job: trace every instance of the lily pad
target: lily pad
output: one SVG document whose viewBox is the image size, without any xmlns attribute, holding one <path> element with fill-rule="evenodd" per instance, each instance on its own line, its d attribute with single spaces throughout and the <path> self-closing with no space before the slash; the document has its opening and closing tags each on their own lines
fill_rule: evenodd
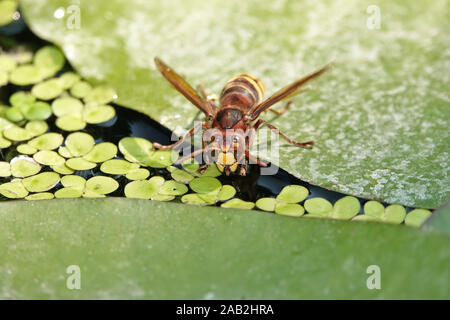
<svg viewBox="0 0 450 320">
<path fill-rule="evenodd" d="M 66 166 L 65 163 L 61 165 L 53 165 L 51 166 L 52 170 L 62 175 L 70 175 L 74 173 L 74 170 Z"/>
<path fill-rule="evenodd" d="M 25 178 L 22 181 L 23 186 L 30 192 L 42 192 L 47 191 L 53 188 L 59 182 L 60 178 L 59 174 L 54 172 L 44 172 L 33 176 Z"/>
<path fill-rule="evenodd" d="M 370 26 L 373 16 L 365 11 L 368 1 L 358 0 L 347 6 L 330 3 L 319 5 L 314 2 L 267 2 L 230 0 L 226 2 L 215 0 L 199 6 L 190 1 L 171 3 L 134 0 L 123 2 L 118 0 L 90 3 L 89 14 L 83 16 L 83 32 L 75 32 L 65 27 L 66 19 L 49 19 L 48 13 L 70 2 L 45 0 L 38 7 L 33 0 L 23 0 L 22 8 L 32 29 L 42 37 L 60 45 L 70 56 L 71 63 L 84 77 L 97 83 L 101 81 L 119 90 L 117 103 L 144 112 L 170 129 L 189 129 L 194 119 L 203 120 L 197 109 L 171 87 L 149 60 L 158 54 L 192 84 L 204 83 L 209 92 L 219 94 L 227 80 L 238 73 L 247 72 L 259 77 L 267 88 L 267 96 L 334 59 L 336 68 L 310 84 L 313 90 L 291 98 L 294 103 L 286 115 L 275 117 L 269 113 L 262 115 L 290 137 L 299 141 L 314 140 L 316 144 L 312 150 L 291 146 L 280 139 L 278 152 L 262 151 L 261 156 L 305 181 L 348 194 L 416 207 L 436 208 L 450 196 L 448 175 L 441 163 L 448 163 L 448 148 L 450 120 L 446 89 L 448 10 L 444 9 L 447 3 L 430 6 L 425 2 L 410 1 L 406 3 L 381 0 L 376 4 L 381 10 L 380 29 Z M 95 12 L 108 12 L 111 18 L 99 20 Z"/>
<path fill-rule="evenodd" d="M 32 120 L 34 121 L 30 121 L 25 125 L 25 129 L 29 132 L 34 136 L 36 136 L 40 135 L 44 133 L 48 130 L 48 125 L 46 121 L 40 120 Z"/>
<path fill-rule="evenodd" d="M 13 58 L 6 54 L 0 54 L 0 70 L 1 70 L 6 73 L 9 72 L 10 72 L 16 68 L 17 64 L 15 60 Z"/>
<path fill-rule="evenodd" d="M 86 122 L 90 124 L 99 124 L 110 120 L 114 118 L 116 114 L 114 107 L 103 105 L 101 106 L 87 106 L 84 111 L 83 117 Z"/>
<path fill-rule="evenodd" d="M 65 58 L 63 53 L 57 48 L 53 46 L 45 46 L 37 51 L 34 57 L 34 63 L 39 69 L 41 73 L 44 78 L 50 77 L 56 74 L 56 72 L 60 70 L 64 66 L 65 62 Z"/>
<path fill-rule="evenodd" d="M 357 215 L 360 210 L 360 203 L 358 199 L 354 197 L 350 196 L 346 196 L 342 198 L 338 200 L 337 200 L 333 207 L 333 211 L 331 213 L 331 217 L 337 219 L 350 219 L 356 215 Z"/>
<path fill-rule="evenodd" d="M 386 207 L 385 212 L 382 218 L 382 220 L 386 222 L 395 224 L 399 224 L 403 222 L 406 216 L 406 209 L 402 206 L 397 204 L 393 204 Z"/>
<path fill-rule="evenodd" d="M 59 155 L 59 154 L 54 151 L 45 150 L 41 150 L 33 155 L 34 160 L 41 164 L 49 166 L 60 166 L 64 164 L 65 163 L 65 159 Z"/>
<path fill-rule="evenodd" d="M 330 214 L 333 208 L 333 205 L 327 200 L 323 198 L 317 198 L 312 198 L 305 201 L 304 206 L 305 210 L 310 214 L 321 215 L 325 216 Z"/>
<path fill-rule="evenodd" d="M 383 205 L 377 201 L 370 200 L 372 201 L 367 201 L 364 205 L 364 214 L 376 218 L 380 218 L 383 216 L 385 209 Z"/>
<path fill-rule="evenodd" d="M 221 207 L 226 208 L 246 209 L 251 209 L 256 205 L 252 202 L 246 201 L 236 198 L 229 200 L 228 201 L 221 204 Z"/>
<path fill-rule="evenodd" d="M 92 162 L 80 157 L 76 157 L 68 159 L 65 163 L 67 165 L 66 166 L 74 170 L 89 170 L 94 168 L 98 165 L 96 163 Z"/>
<path fill-rule="evenodd" d="M 64 139 L 62 135 L 58 133 L 50 132 L 34 138 L 28 142 L 29 145 L 39 150 L 53 150 L 57 148 L 63 143 Z"/>
<path fill-rule="evenodd" d="M 108 194 L 113 192 L 119 187 L 119 183 L 117 181 L 110 177 L 100 176 L 96 176 L 91 178 L 86 182 L 86 190 L 92 192 L 94 192 L 98 194 Z"/>
<path fill-rule="evenodd" d="M 150 176 L 150 172 L 147 169 L 143 168 L 137 168 L 126 173 L 126 178 L 130 180 L 143 180 L 149 177 Z"/>
<path fill-rule="evenodd" d="M 86 96 L 91 92 L 92 88 L 92 87 L 90 84 L 85 81 L 78 81 L 71 87 L 70 91 L 71 95 L 77 98 L 82 98 Z"/>
<path fill-rule="evenodd" d="M 299 217 L 303 215 L 305 211 L 303 207 L 299 204 L 295 203 L 285 203 L 281 202 L 283 203 L 277 203 L 276 207 L 275 208 L 275 213 L 288 216 Z"/>
<path fill-rule="evenodd" d="M 4 1 L 0 1 L 0 26 L 3 26 L 8 24 L 12 22 L 14 19 L 13 17 L 15 12 L 17 11 L 18 5 L 18 1 L 14 0 L 2 0 Z"/>
<path fill-rule="evenodd" d="M 54 194 L 49 192 L 39 192 L 41 193 L 36 193 L 26 196 L 25 199 L 28 200 L 32 201 L 37 200 L 47 200 L 52 199 L 54 198 Z"/>
<path fill-rule="evenodd" d="M 0 162 L 0 177 L 7 177 L 11 176 L 11 167 L 9 162 L 1 161 Z"/>
<path fill-rule="evenodd" d="M 52 113 L 50 105 L 48 103 L 40 101 L 38 101 L 34 103 L 24 112 L 23 112 L 25 119 L 32 121 L 35 120 L 44 120 L 48 119 L 51 115 Z"/>
<path fill-rule="evenodd" d="M 148 160 L 152 153 L 154 149 L 152 143 L 144 138 L 136 137 L 127 137 L 120 140 L 118 146 L 120 151 L 128 161 L 133 162 L 137 162 L 142 163 Z"/>
<path fill-rule="evenodd" d="M 65 72 L 65 73 L 61 75 L 58 79 L 62 88 L 66 90 L 70 88 L 76 83 L 77 83 L 80 79 L 81 78 L 79 74 L 72 72 Z"/>
<path fill-rule="evenodd" d="M 172 180 L 168 180 L 170 181 L 167 181 L 162 185 L 160 191 L 158 192 L 162 195 L 177 196 L 185 194 L 185 193 L 189 191 L 185 184 Z"/>
<path fill-rule="evenodd" d="M 150 156 L 144 163 L 149 166 L 155 168 L 164 168 L 173 164 L 178 158 L 178 153 L 172 150 L 158 150 L 154 152 L 153 152 Z"/>
<path fill-rule="evenodd" d="M 70 187 L 79 189 L 84 190 L 85 184 L 86 186 L 86 181 L 83 177 L 76 175 L 66 175 L 61 178 L 61 184 L 65 187 L 69 188 Z"/>
<path fill-rule="evenodd" d="M 32 91 L 31 91 L 34 96 L 42 100 L 51 100 L 57 97 L 63 92 L 63 88 L 61 87 L 60 82 L 56 79 L 51 79 L 40 83 L 33 86 Z"/>
<path fill-rule="evenodd" d="M 309 193 L 308 189 L 302 186 L 296 185 L 291 185 L 283 188 L 279 194 L 276 198 L 277 201 L 288 203 L 297 203 L 303 201 L 307 197 Z"/>
<path fill-rule="evenodd" d="M 94 146 L 92 150 L 87 153 L 83 158 L 89 161 L 99 163 L 104 162 L 113 158 L 116 156 L 118 150 L 115 144 L 108 142 L 103 142 Z"/>
<path fill-rule="evenodd" d="M 100 169 L 102 172 L 110 174 L 127 174 L 127 173 L 136 169 L 140 167 L 138 164 L 129 162 L 125 160 L 115 159 L 110 160 L 106 161 L 101 165 Z"/>
<path fill-rule="evenodd" d="M 62 98 L 55 99 L 52 103 L 51 107 L 53 112 L 55 116 L 60 117 L 66 115 L 70 115 L 81 118 L 83 110 L 83 103 L 79 100 L 75 98 L 71 97 L 60 97 Z"/>
<path fill-rule="evenodd" d="M 33 137 L 32 133 L 18 126 L 11 126 L 3 130 L 3 136 L 8 139 L 14 141 L 24 141 L 29 139 Z"/>
<path fill-rule="evenodd" d="M 54 193 L 55 198 L 79 198 L 82 196 L 83 192 L 81 189 L 72 187 L 65 187 L 58 190 Z"/>
<path fill-rule="evenodd" d="M 68 135 L 65 141 L 65 145 L 71 154 L 76 157 L 85 155 L 93 149 L 95 143 L 94 138 L 90 135 L 86 133 L 82 132 L 75 132 L 77 133 L 72 133 Z"/>
<path fill-rule="evenodd" d="M 124 192 L 126 197 L 130 198 L 149 199 L 157 195 L 160 189 L 164 183 L 164 178 L 157 176 L 147 180 L 143 180 L 133 181 L 129 183 L 125 186 Z"/>
<path fill-rule="evenodd" d="M 225 201 L 230 199 L 235 196 L 236 192 L 236 190 L 233 186 L 229 185 L 223 185 L 219 192 L 217 196 L 217 200 L 221 201 Z"/>
<path fill-rule="evenodd" d="M 198 193 L 214 193 L 219 192 L 222 186 L 221 182 L 217 179 L 212 177 L 198 177 L 190 181 L 189 185 L 192 190 Z"/>
<path fill-rule="evenodd" d="M 171 172 L 171 177 L 175 180 L 179 182 L 187 184 L 193 179 L 194 179 L 194 176 L 183 170 L 176 168 L 174 168 Z"/>
<path fill-rule="evenodd" d="M 13 158 L 10 163 L 11 173 L 14 177 L 19 177 L 21 178 L 31 176 L 37 174 L 41 169 L 41 167 L 39 163 L 34 160 L 34 159 L 27 156 L 19 156 L 14 158 Z"/>
<path fill-rule="evenodd" d="M 407 214 L 405 220 L 405 224 L 409 226 L 418 227 L 419 227 L 431 216 L 431 212 L 429 210 L 423 209 L 414 209 Z"/>
<path fill-rule="evenodd" d="M 257 200 L 255 204 L 257 208 L 261 209 L 262 210 L 272 212 L 274 211 L 277 204 L 277 202 L 275 198 L 271 198 L 265 197 Z"/>
<path fill-rule="evenodd" d="M 63 115 L 65 116 L 58 117 L 56 120 L 56 126 L 61 129 L 67 131 L 76 131 L 84 129 L 86 126 L 86 122 L 83 121 L 81 117 L 77 117 L 72 115 Z"/>
<path fill-rule="evenodd" d="M 104 86 L 98 86 L 94 88 L 84 97 L 85 102 L 88 103 L 96 103 L 99 105 L 103 105 L 113 101 L 113 100 L 117 98 L 117 95 L 114 89 L 110 87 Z"/>
<path fill-rule="evenodd" d="M 28 195 L 28 191 L 27 190 L 23 185 L 21 181 L 16 181 L 14 182 L 9 182 L 1 184 L 0 185 L 0 194 L 1 194 L 6 197 L 12 199 L 18 199 L 26 197 Z"/>
<path fill-rule="evenodd" d="M 38 83 L 42 80 L 42 76 L 39 69 L 35 66 L 31 64 L 28 64 L 19 66 L 12 71 L 9 77 L 9 81 L 14 84 L 20 86 L 25 86 L 34 84 Z"/>
</svg>

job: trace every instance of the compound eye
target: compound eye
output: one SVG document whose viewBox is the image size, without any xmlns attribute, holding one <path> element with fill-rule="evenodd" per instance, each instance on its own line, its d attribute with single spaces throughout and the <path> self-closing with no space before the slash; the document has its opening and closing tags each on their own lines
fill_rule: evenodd
<svg viewBox="0 0 450 320">
<path fill-rule="evenodd" d="M 237 143 L 240 142 L 240 137 L 238 135 L 234 135 L 233 138 L 233 143 Z"/>
</svg>

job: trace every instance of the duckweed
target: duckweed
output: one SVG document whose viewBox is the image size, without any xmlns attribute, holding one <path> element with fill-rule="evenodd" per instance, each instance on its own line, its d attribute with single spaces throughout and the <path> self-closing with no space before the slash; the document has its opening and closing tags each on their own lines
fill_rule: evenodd
<svg viewBox="0 0 450 320">
<path fill-rule="evenodd" d="M 103 197 L 118 190 L 121 178 L 98 175 L 99 171 L 111 175 L 124 175 L 129 181 L 123 191 L 126 197 L 164 201 L 180 199 L 182 203 L 194 205 L 219 205 L 225 208 L 257 209 L 293 217 L 330 218 L 360 221 L 378 221 L 399 224 L 404 221 L 406 225 L 419 227 L 432 213 L 425 209 L 415 209 L 407 214 L 403 206 L 394 204 L 385 207 L 378 201 L 366 201 L 363 210 L 365 214 L 359 214 L 361 204 L 356 197 L 346 196 L 336 201 L 334 207 L 328 200 L 317 197 L 308 199 L 309 190 L 301 185 L 286 185 L 275 198 L 265 197 L 257 199 L 255 203 L 236 198 L 236 189 L 230 185 L 223 185 L 218 178 L 222 174 L 215 164 L 201 167 L 193 158 L 181 163 L 181 168 L 174 164 L 180 155 L 172 150 L 155 150 L 151 141 L 138 137 L 124 137 L 116 144 L 107 141 L 96 144 L 93 136 L 81 130 L 91 131 L 92 126 L 107 127 L 116 116 L 116 109 L 109 104 L 117 98 L 116 92 L 108 86 L 92 86 L 77 74 L 70 71 L 54 77 L 66 64 L 65 57 L 58 48 L 50 45 L 39 49 L 35 55 L 28 51 L 15 53 L 14 58 L 7 53 L 0 53 L 0 86 L 8 84 L 31 87 L 31 91 L 17 91 L 8 98 L 10 106 L 0 105 L 0 149 L 10 148 L 3 159 L 13 158 L 9 161 L 0 161 L 0 177 L 8 182 L 0 184 L 0 193 L 3 197 L 14 199 L 39 200 L 57 198 L 92 198 Z M 54 114 L 55 124 L 63 133 L 49 132 L 48 120 Z M 166 181 L 161 175 L 164 170 L 173 180 Z M 80 173 L 87 179 L 73 173 L 87 170 L 93 171 Z M 0 6 L 12 1 L 0 1 Z M 48 192 L 54 188 L 59 190 Z"/>
</svg>

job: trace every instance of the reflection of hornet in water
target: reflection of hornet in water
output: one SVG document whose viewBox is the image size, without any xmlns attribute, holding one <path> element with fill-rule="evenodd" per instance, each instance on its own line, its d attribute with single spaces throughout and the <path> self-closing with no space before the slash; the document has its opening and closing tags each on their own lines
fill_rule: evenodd
<svg viewBox="0 0 450 320">
<path fill-rule="evenodd" d="M 256 130 L 263 125 L 265 125 L 276 132 L 291 144 L 302 147 L 312 146 L 314 141 L 298 142 L 291 139 L 274 126 L 266 121 L 258 118 L 263 111 L 269 110 L 277 114 L 282 114 L 289 108 L 291 101 L 280 111 L 271 109 L 271 106 L 280 101 L 293 96 L 301 92 L 300 87 L 307 82 L 324 72 L 330 66 L 327 65 L 276 92 L 263 102 L 264 88 L 258 78 L 248 74 L 241 74 L 228 81 L 221 94 L 218 106 L 214 103 L 215 99 L 207 95 L 203 87 L 199 87 L 204 97 L 203 99 L 182 77 L 158 58 L 154 58 L 158 69 L 169 82 L 192 103 L 196 106 L 206 115 L 207 121 L 194 126 L 183 138 L 171 145 L 163 146 L 158 143 L 154 143 L 154 147 L 160 149 L 172 149 L 180 145 L 186 139 L 190 137 L 202 127 L 203 133 L 203 147 L 178 160 L 178 163 L 203 153 L 207 167 L 210 163 L 215 162 L 219 170 L 227 175 L 237 170 L 240 164 L 239 174 L 245 177 L 249 161 L 264 166 L 268 166 L 250 154 Z"/>
</svg>

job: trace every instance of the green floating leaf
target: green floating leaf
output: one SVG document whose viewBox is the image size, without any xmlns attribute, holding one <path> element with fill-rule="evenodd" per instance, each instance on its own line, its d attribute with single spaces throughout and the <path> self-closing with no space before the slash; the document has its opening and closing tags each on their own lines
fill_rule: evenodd
<svg viewBox="0 0 450 320">
<path fill-rule="evenodd" d="M 19 107 L 19 109 L 27 108 L 32 105 L 36 101 L 36 97 L 30 93 L 28 92 L 23 91 L 19 91 L 14 93 L 9 97 L 10 104 L 15 107 Z"/>
<path fill-rule="evenodd" d="M 27 65 L 23 65 L 19 66 L 14 70 L 11 73 L 9 77 L 9 81 L 14 84 L 20 86 L 25 86 L 34 84 L 38 83 L 42 80 L 42 76 L 39 69 L 36 66 L 28 64 Z"/>
<path fill-rule="evenodd" d="M 39 101 L 37 102 L 36 102 L 32 105 L 24 112 L 23 112 L 25 119 L 32 121 L 35 120 L 45 120 L 49 118 L 52 114 L 50 105 L 45 102 Z"/>
<path fill-rule="evenodd" d="M 96 103 L 100 105 L 103 105 L 108 103 L 111 102 L 117 98 L 117 94 L 116 94 L 115 90 L 110 87 L 104 86 L 98 86 L 94 88 L 84 97 L 85 102 L 88 103 Z"/>
<path fill-rule="evenodd" d="M 60 166 L 64 164 L 65 163 L 65 159 L 59 155 L 59 154 L 54 151 L 44 150 L 40 150 L 42 151 L 39 151 L 33 155 L 34 160 L 41 164 L 49 166 Z"/>
<path fill-rule="evenodd" d="M 393 204 L 386 207 L 384 214 L 382 218 L 382 221 L 389 222 L 387 223 L 399 224 L 403 222 L 406 216 L 406 209 L 402 206 L 397 204 Z"/>
<path fill-rule="evenodd" d="M 154 150 L 153 146 L 151 142 L 143 138 L 135 137 L 125 137 L 127 138 L 122 138 L 119 142 L 118 146 L 120 151 L 128 161 L 133 162 L 143 163 L 149 159 Z"/>
<path fill-rule="evenodd" d="M 380 218 L 383 216 L 385 209 L 383 205 L 380 202 L 371 200 L 372 201 L 367 201 L 364 205 L 364 211 L 365 215 L 374 217 L 375 218 Z"/>
<path fill-rule="evenodd" d="M 148 180 L 143 180 L 133 181 L 129 183 L 125 186 L 124 192 L 126 197 L 129 198 L 150 199 L 158 194 L 160 189 L 164 183 L 164 178 L 156 176 Z"/>
<path fill-rule="evenodd" d="M 132 163 L 125 160 L 115 159 L 110 160 L 106 161 L 101 165 L 100 170 L 103 172 L 109 174 L 126 174 L 131 171 L 136 169 L 139 168 L 139 164 L 135 163 Z"/>
<path fill-rule="evenodd" d="M 71 97 L 60 97 L 62 98 L 55 99 L 52 103 L 51 107 L 53 112 L 57 117 L 61 117 L 65 115 L 69 115 L 80 118 L 82 117 L 83 109 L 83 103 L 78 99 Z"/>
<path fill-rule="evenodd" d="M 219 192 L 217 196 L 217 200 L 221 201 L 225 201 L 230 199 L 234 197 L 236 193 L 236 189 L 233 186 L 229 185 L 223 185 Z"/>
<path fill-rule="evenodd" d="M 51 166 L 52 169 L 56 172 L 62 175 L 70 175 L 74 173 L 74 170 L 68 167 L 64 164 L 56 166 Z"/>
<path fill-rule="evenodd" d="M 33 137 L 32 133 L 31 133 L 25 129 L 22 128 L 17 126 L 11 126 L 3 130 L 3 136 L 8 139 L 14 141 L 23 141 L 28 140 Z"/>
<path fill-rule="evenodd" d="M 34 136 L 36 136 L 40 135 L 44 133 L 48 130 L 48 125 L 46 121 L 40 120 L 32 120 L 34 121 L 30 121 L 25 125 L 25 129 L 29 132 Z"/>
<path fill-rule="evenodd" d="M 221 173 L 215 164 L 212 164 L 208 166 L 207 169 L 200 174 L 199 175 L 199 176 L 204 177 L 217 177 L 222 175 L 222 171 Z"/>
<path fill-rule="evenodd" d="M 327 200 L 326 199 L 317 197 L 318 198 L 312 198 L 305 201 L 304 206 L 305 210 L 310 214 L 317 215 L 328 216 L 331 212 L 333 208 L 333 205 Z"/>
<path fill-rule="evenodd" d="M 62 52 L 57 48 L 53 46 L 45 46 L 37 51 L 34 57 L 34 64 L 38 67 L 43 78 L 54 76 L 58 71 L 62 69 L 65 63 L 65 58 Z M 57 85 L 62 89 L 60 84 Z"/>
<path fill-rule="evenodd" d="M 15 122 L 19 122 L 25 119 L 24 118 L 22 111 L 19 107 L 12 107 L 7 109 L 5 114 L 7 119 L 10 121 Z"/>
<path fill-rule="evenodd" d="M 204 206 L 207 205 L 214 204 L 215 199 L 212 200 L 214 201 L 208 201 L 208 199 L 204 197 L 203 198 L 200 194 L 194 193 L 190 193 L 192 194 L 186 194 L 181 197 L 181 201 L 186 204 L 193 205 L 200 205 Z"/>
<path fill-rule="evenodd" d="M 6 73 L 10 72 L 16 68 L 17 67 L 17 63 L 16 62 L 13 58 L 6 54 L 0 54 L 0 70 L 1 70 Z"/>
<path fill-rule="evenodd" d="M 58 149 L 58 153 L 65 158 L 72 158 L 73 156 L 67 148 L 68 147 L 62 146 L 61 145 Z"/>
<path fill-rule="evenodd" d="M 419 227 L 431 216 L 431 212 L 429 210 L 423 209 L 414 209 L 407 214 L 405 220 L 405 224 L 409 226 L 415 227 Z"/>
<path fill-rule="evenodd" d="M 86 126 L 86 122 L 83 121 L 82 118 L 73 116 L 71 115 L 63 115 L 65 116 L 58 117 L 55 122 L 57 127 L 63 130 L 68 131 L 76 131 L 84 129 Z"/>
<path fill-rule="evenodd" d="M 103 194 L 97 193 L 93 191 L 89 190 L 84 190 L 83 194 L 82 195 L 83 198 L 102 198 L 107 197 Z"/>
<path fill-rule="evenodd" d="M 0 69 L 0 87 L 4 86 L 8 84 L 8 75 L 7 73 Z"/>
<path fill-rule="evenodd" d="M 61 75 L 58 79 L 62 88 L 65 90 L 69 89 L 70 88 L 81 79 L 80 75 L 73 72 L 65 72 L 65 73 Z"/>
<path fill-rule="evenodd" d="M 234 199 L 228 200 L 228 201 L 221 204 L 221 207 L 227 208 L 246 209 L 252 209 L 255 205 L 255 203 L 241 200 L 242 199 L 235 198 Z"/>
<path fill-rule="evenodd" d="M 41 193 L 36 193 L 26 196 L 25 199 L 30 201 L 39 200 L 45 200 L 52 199 L 54 198 L 54 194 L 49 192 L 39 192 Z"/>
<path fill-rule="evenodd" d="M 138 168 L 130 171 L 126 174 L 126 178 L 130 180 L 143 180 L 149 177 L 150 175 L 150 171 L 144 168 Z"/>
<path fill-rule="evenodd" d="M 357 215 L 360 210 L 360 203 L 358 199 L 352 196 L 346 196 L 336 201 L 334 205 L 333 210 L 331 214 L 331 217 L 337 219 L 350 219 Z"/>
<path fill-rule="evenodd" d="M 188 190 L 187 186 L 184 184 L 173 180 L 169 180 L 164 183 L 158 193 L 162 195 L 177 196 L 185 194 Z"/>
<path fill-rule="evenodd" d="M 350 220 L 355 221 L 379 221 L 379 219 L 373 216 L 365 214 L 360 214 L 355 216 Z"/>
<path fill-rule="evenodd" d="M 115 191 L 119 187 L 119 183 L 117 181 L 110 177 L 100 176 L 95 176 L 87 180 L 86 185 L 86 189 L 87 191 L 96 193 L 101 195 L 108 194 Z"/>
<path fill-rule="evenodd" d="M 58 190 L 54 193 L 55 198 L 79 198 L 82 196 L 83 192 L 81 189 L 72 187 L 65 187 Z"/>
<path fill-rule="evenodd" d="M 84 119 L 87 123 L 92 124 L 97 124 L 105 122 L 110 120 L 114 118 L 116 114 L 115 110 L 112 106 L 108 106 L 104 105 L 106 106 L 87 106 L 84 111 L 83 116 Z"/>
<path fill-rule="evenodd" d="M 41 166 L 34 159 L 27 156 L 19 156 L 14 158 L 13 158 L 10 163 L 11 173 L 14 177 L 19 177 L 21 178 L 31 176 L 36 174 L 41 170 Z"/>
<path fill-rule="evenodd" d="M 264 211 L 266 211 L 273 212 L 274 211 L 277 204 L 277 200 L 274 198 L 265 197 L 257 200 L 255 204 L 256 204 L 256 207 Z"/>
<path fill-rule="evenodd" d="M 63 92 L 63 88 L 62 88 L 58 79 L 51 79 L 37 84 L 33 86 L 32 91 L 31 91 L 33 95 L 39 99 L 44 100 L 49 100 L 53 99 L 57 97 Z"/>
<path fill-rule="evenodd" d="M 197 177 L 190 181 L 189 185 L 191 189 L 195 192 L 203 194 L 208 193 L 215 193 L 219 192 L 222 186 L 221 182 L 217 179 L 212 177 Z"/>
<path fill-rule="evenodd" d="M 11 176 L 11 167 L 9 162 L 1 161 L 0 162 L 0 177 L 7 177 Z"/>
<path fill-rule="evenodd" d="M 174 168 L 171 172 L 171 177 L 175 180 L 182 183 L 187 184 L 193 179 L 194 179 L 194 176 L 185 171 L 174 167 Z"/>
<path fill-rule="evenodd" d="M 9 182 L 2 184 L 0 184 L 0 194 L 1 194 L 6 197 L 12 199 L 18 199 L 26 197 L 28 195 L 28 191 L 26 189 L 23 185 L 21 181 L 15 181 L 13 182 Z"/>
<path fill-rule="evenodd" d="M 115 144 L 108 142 L 103 142 L 94 146 L 92 150 L 87 153 L 83 158 L 89 161 L 99 163 L 104 162 L 113 158 L 116 156 L 118 150 Z"/>
<path fill-rule="evenodd" d="M 86 181 L 83 177 L 75 175 L 66 175 L 61 178 L 61 183 L 64 187 L 69 188 L 71 188 L 70 187 L 79 189 L 84 190 L 85 184 L 86 186 Z"/>
<path fill-rule="evenodd" d="M 23 186 L 30 192 L 42 192 L 47 191 L 51 189 L 59 183 L 60 177 L 58 173 L 52 172 L 44 172 L 33 176 L 25 178 L 22 181 Z"/>
<path fill-rule="evenodd" d="M 149 166 L 155 168 L 164 168 L 173 164 L 178 158 L 178 153 L 172 150 L 158 150 L 154 152 L 150 155 L 150 156 L 144 163 Z"/>
<path fill-rule="evenodd" d="M 307 197 L 309 193 L 308 189 L 302 186 L 298 185 L 291 185 L 283 188 L 279 194 L 276 198 L 276 200 L 280 202 L 291 203 L 297 203 L 303 201 Z"/>
<path fill-rule="evenodd" d="M 197 171 L 200 167 L 199 163 L 196 160 L 191 158 L 192 159 L 185 160 L 182 164 L 183 169 L 191 173 L 196 173 Z"/>
<path fill-rule="evenodd" d="M 158 194 L 154 196 L 153 195 L 152 200 L 159 201 L 165 201 L 163 202 L 172 201 L 176 197 L 172 195 L 168 195 Z"/>
<path fill-rule="evenodd" d="M 14 0 L 2 0 L 4 1 L 0 1 L 0 26 L 3 26 L 8 24 L 14 21 L 14 14 L 17 10 L 18 6 L 18 1 Z"/>
<path fill-rule="evenodd" d="M 53 150 L 57 148 L 63 143 L 64 139 L 62 135 L 58 133 L 50 132 L 51 133 L 46 133 L 33 139 L 28 142 L 29 145 L 39 150 Z"/>
<path fill-rule="evenodd" d="M 88 83 L 84 81 L 78 81 L 71 87 L 70 92 L 71 95 L 77 98 L 83 98 L 88 95 L 91 91 L 92 90 L 92 86 Z"/>
<path fill-rule="evenodd" d="M 65 162 L 66 166 L 74 170 L 89 170 L 94 168 L 98 165 L 96 163 L 92 162 L 80 157 L 74 157 L 76 158 L 71 158 L 69 159 Z"/>
<path fill-rule="evenodd" d="M 275 213 L 288 216 L 299 217 L 303 215 L 305 211 L 303 207 L 299 204 L 295 203 L 287 203 L 281 202 L 277 204 L 275 208 Z"/>
<path fill-rule="evenodd" d="M 65 141 L 65 145 L 71 154 L 76 157 L 85 155 L 93 149 L 95 141 L 93 137 L 87 133 L 81 132 L 76 132 L 68 135 Z"/>
<path fill-rule="evenodd" d="M 10 147 L 12 144 L 10 140 L 5 139 L 1 133 L 0 131 L 0 149 L 2 149 Z"/>
</svg>

